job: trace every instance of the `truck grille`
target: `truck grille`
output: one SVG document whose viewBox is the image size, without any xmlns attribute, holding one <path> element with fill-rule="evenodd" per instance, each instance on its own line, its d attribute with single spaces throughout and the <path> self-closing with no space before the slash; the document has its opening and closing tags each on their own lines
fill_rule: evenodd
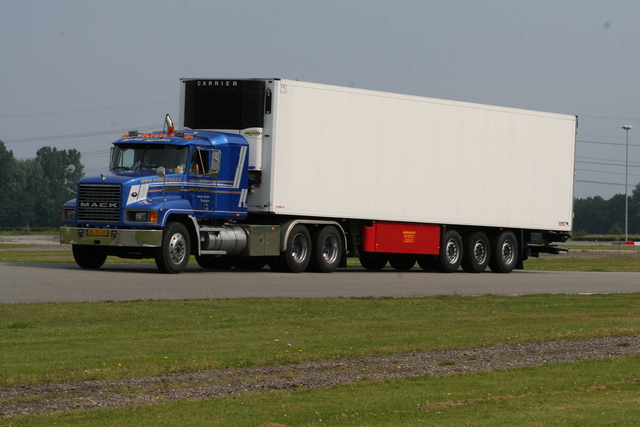
<svg viewBox="0 0 640 427">
<path fill-rule="evenodd" d="M 77 218 L 77 222 L 94 222 L 117 223 L 120 219 L 120 203 L 121 189 L 120 185 L 84 184 L 80 184 L 78 197 Z"/>
</svg>

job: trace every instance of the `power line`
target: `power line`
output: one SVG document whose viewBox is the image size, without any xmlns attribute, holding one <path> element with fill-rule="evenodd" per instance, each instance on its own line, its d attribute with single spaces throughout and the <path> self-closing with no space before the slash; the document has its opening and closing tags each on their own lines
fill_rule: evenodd
<svg viewBox="0 0 640 427">
<path fill-rule="evenodd" d="M 624 187 L 626 185 L 623 183 L 614 183 L 598 181 L 582 180 L 580 180 L 576 179 L 575 182 L 589 183 L 607 185 Z M 635 187 L 635 185 L 631 184 L 629 184 L 628 187 Z"/>
<path fill-rule="evenodd" d="M 576 168 L 576 171 L 590 172 L 595 173 L 601 173 L 617 175 L 625 175 L 625 173 L 623 172 L 615 172 L 601 171 L 588 169 L 584 169 Z M 630 176 L 636 176 L 640 177 L 640 174 L 627 174 Z"/>
<path fill-rule="evenodd" d="M 599 141 L 580 140 L 576 140 L 576 142 L 603 145 L 623 146 L 623 147 L 627 145 L 624 143 L 615 143 Z M 631 144 L 630 142 L 629 147 L 640 147 L 640 144 Z"/>
<path fill-rule="evenodd" d="M 577 116 L 580 118 L 590 118 L 597 119 L 612 120 L 629 121 L 633 121 L 640 122 L 640 119 L 636 118 L 628 118 L 610 117 L 596 116 L 582 115 Z"/>
<path fill-rule="evenodd" d="M 74 114 L 86 112 L 102 111 L 106 110 L 138 107 L 159 104 L 163 104 L 170 103 L 174 104 L 178 100 L 159 101 L 151 101 L 133 104 L 129 104 L 109 106 L 86 108 L 80 109 L 66 110 L 32 113 L 20 113 L 4 115 L 0 115 L 0 119 L 13 118 L 27 117 L 46 116 L 51 115 Z"/>
<path fill-rule="evenodd" d="M 34 142 L 39 142 L 52 140 L 69 139 L 88 137 L 96 136 L 100 136 L 112 134 L 120 134 L 127 133 L 131 128 L 126 129 L 92 132 L 85 133 L 73 134 L 50 136 L 27 138 L 10 139 L 3 141 L 7 144 L 25 143 Z M 155 125 L 153 126 L 137 127 L 137 130 L 145 130 L 156 129 L 160 126 Z"/>
<path fill-rule="evenodd" d="M 622 164 L 616 163 L 610 163 L 591 161 L 584 161 L 576 160 L 576 163 L 587 164 L 603 165 L 608 166 L 620 167 L 624 167 L 625 165 L 623 162 Z M 628 166 L 631 168 L 640 168 L 640 165 L 635 165 L 630 162 Z"/>
</svg>

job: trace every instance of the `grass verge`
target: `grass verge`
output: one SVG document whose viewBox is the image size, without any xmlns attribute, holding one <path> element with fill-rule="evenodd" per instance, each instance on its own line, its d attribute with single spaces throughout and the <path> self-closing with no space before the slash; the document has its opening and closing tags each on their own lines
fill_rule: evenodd
<svg viewBox="0 0 640 427">
<path fill-rule="evenodd" d="M 361 381 L 338 387 L 305 391 L 279 391 L 261 395 L 248 395 L 187 402 L 167 403 L 121 408 L 71 412 L 52 415 L 18 416 L 8 420 L 12 426 L 116 426 L 125 425 L 148 426 L 358 426 L 412 426 L 425 425 L 448 426 L 471 425 L 475 426 L 520 425 L 526 426 L 557 425 L 572 426 L 635 425 L 640 416 L 640 383 L 637 376 L 638 355 L 616 359 L 599 360 L 451 376 L 428 377 L 383 381 Z"/>
<path fill-rule="evenodd" d="M 563 259 L 547 257 L 542 257 L 537 259 L 533 258 L 525 261 L 524 264 L 526 270 L 548 271 L 572 271 L 595 272 L 640 272 L 640 257 L 637 256 L 633 257 L 605 258 L 563 258 Z"/>
<path fill-rule="evenodd" d="M 412 351 L 454 349 L 500 344 L 615 335 L 636 334 L 640 331 L 640 294 L 604 295 L 447 296 L 413 298 L 253 299 L 179 301 L 150 301 L 83 303 L 0 305 L 0 342 L 2 346 L 2 362 L 0 366 L 0 386 L 56 381 L 84 380 L 156 375 L 163 373 L 213 368 L 261 366 L 346 357 L 395 354 Z"/>
</svg>

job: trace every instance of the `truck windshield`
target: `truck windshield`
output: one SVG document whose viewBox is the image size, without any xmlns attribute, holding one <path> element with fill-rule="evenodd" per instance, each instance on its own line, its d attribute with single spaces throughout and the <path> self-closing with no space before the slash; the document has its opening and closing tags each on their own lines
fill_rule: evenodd
<svg viewBox="0 0 640 427">
<path fill-rule="evenodd" d="M 187 146 L 160 145 L 154 144 L 145 145 L 137 144 L 118 144 L 113 151 L 110 166 L 111 171 L 141 170 L 145 171 L 156 171 L 159 166 L 165 167 L 166 173 L 185 173 L 189 151 Z"/>
</svg>

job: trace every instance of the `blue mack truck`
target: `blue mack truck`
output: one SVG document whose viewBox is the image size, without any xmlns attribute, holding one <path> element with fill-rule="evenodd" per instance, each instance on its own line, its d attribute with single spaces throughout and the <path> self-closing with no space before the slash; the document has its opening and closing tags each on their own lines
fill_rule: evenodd
<svg viewBox="0 0 640 427">
<path fill-rule="evenodd" d="M 78 265 L 85 268 L 100 268 L 109 254 L 125 258 L 155 258 L 158 268 L 165 273 L 178 273 L 184 269 L 192 252 L 192 242 L 199 242 L 198 262 L 205 267 L 213 267 L 219 258 L 213 255 L 237 255 L 248 249 L 245 228 L 221 227 L 216 224 L 230 220 L 244 220 L 247 214 L 248 172 L 248 140 L 238 135 L 201 131 L 174 131 L 171 119 L 167 114 L 167 133 L 140 134 L 135 130 L 113 143 L 109 172 L 85 176 L 78 185 L 78 197 L 63 205 L 62 243 L 72 243 L 73 255 Z M 254 234 L 263 233 L 258 239 L 263 243 L 268 239 L 265 226 L 246 226 Z"/>
<path fill-rule="evenodd" d="M 199 266 L 208 269 L 261 269 L 267 265 L 273 270 L 330 272 L 347 265 L 347 257 L 358 258 L 364 268 L 377 271 L 388 265 L 401 271 L 420 266 L 423 270 L 481 272 L 487 268 L 503 274 L 523 266 L 523 261 L 542 252 L 559 253 L 566 251 L 555 244 L 570 238 L 573 219 L 573 185 L 577 116 L 459 102 L 281 79 L 208 79 L 186 78 L 181 80 L 180 113 L 177 129 L 167 114 L 164 130 L 145 135 L 134 130 L 113 143 L 108 171 L 84 177 L 78 184 L 76 198 L 64 204 L 61 243 L 71 244 L 77 265 L 94 270 L 102 266 L 108 256 L 154 259 L 162 273 L 183 272 L 193 254 Z"/>
</svg>

